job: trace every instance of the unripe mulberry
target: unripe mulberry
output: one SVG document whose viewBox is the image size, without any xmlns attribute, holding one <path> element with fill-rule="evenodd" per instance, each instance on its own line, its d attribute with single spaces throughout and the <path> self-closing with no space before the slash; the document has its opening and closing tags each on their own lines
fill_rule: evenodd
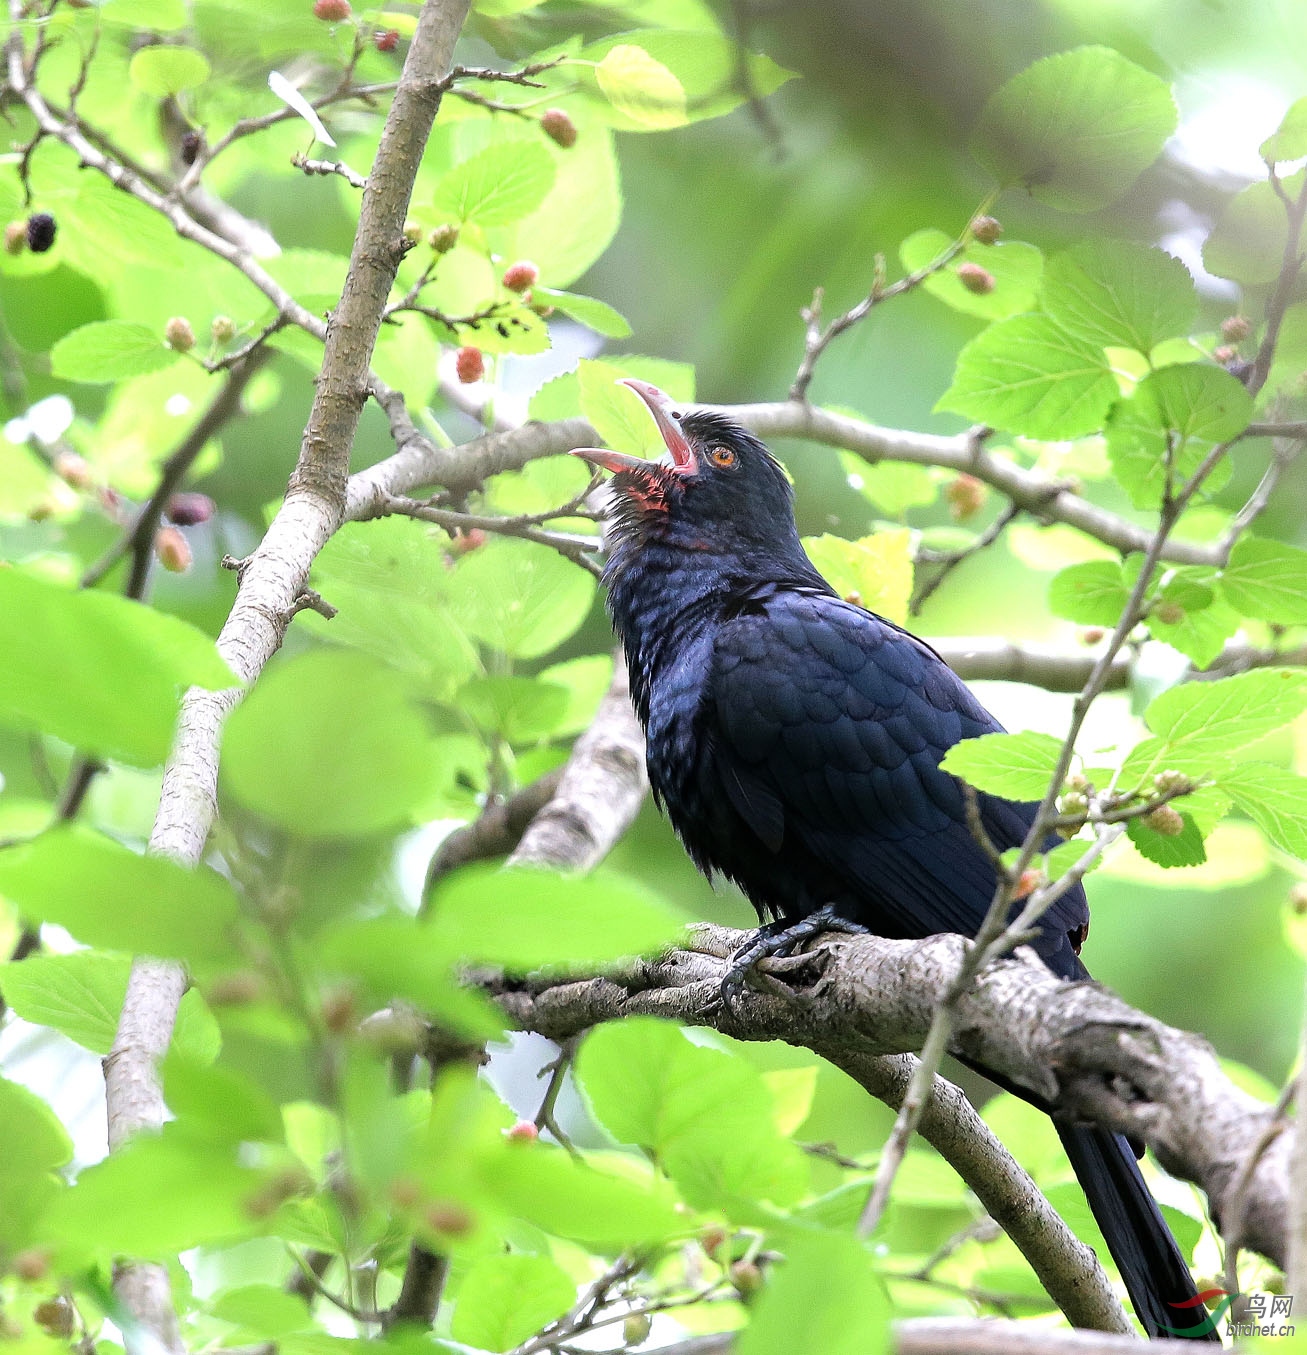
<svg viewBox="0 0 1307 1355">
<path fill-rule="evenodd" d="M 652 1326 L 652 1320 L 648 1313 L 640 1312 L 628 1314 L 624 1320 L 622 1332 L 624 1345 L 631 1347 L 639 1346 L 647 1340 L 651 1332 Z"/>
<path fill-rule="evenodd" d="M 1179 603 L 1174 601 L 1162 601 L 1153 607 L 1151 614 L 1157 621 L 1165 625 L 1177 625 L 1184 621 L 1186 614 L 1185 608 Z"/>
<path fill-rule="evenodd" d="M 390 29 L 376 32 L 374 36 L 374 46 L 379 52 L 386 53 L 392 52 L 396 49 L 400 36 L 398 30 Z"/>
<path fill-rule="evenodd" d="M 154 549 L 156 556 L 165 569 L 175 573 L 185 572 L 192 562 L 192 554 L 189 544 L 181 531 L 176 526 L 164 526 L 159 529 L 155 536 Z"/>
<path fill-rule="evenodd" d="M 94 482 L 94 476 L 90 466 L 82 456 L 74 452 L 61 451 L 54 458 L 52 468 L 58 476 L 74 489 L 83 490 L 91 488 Z"/>
<path fill-rule="evenodd" d="M 485 369 L 484 356 L 481 350 L 474 346 L 466 346 L 459 349 L 456 358 L 456 370 L 459 382 L 470 385 L 483 379 Z"/>
<path fill-rule="evenodd" d="M 984 295 L 994 292 L 996 284 L 995 278 L 988 270 L 977 264 L 965 261 L 956 268 L 956 275 L 966 290 L 977 295 Z"/>
<path fill-rule="evenodd" d="M 23 221 L 16 221 L 6 224 L 4 235 L 4 247 L 7 254 L 14 255 L 20 255 L 26 247 L 27 241 L 27 223 Z"/>
<path fill-rule="evenodd" d="M 741 1260 L 733 1263 L 729 1268 L 730 1279 L 737 1290 L 742 1296 L 748 1296 L 756 1292 L 761 1288 L 763 1281 L 762 1272 L 754 1261 Z"/>
<path fill-rule="evenodd" d="M 184 353 L 191 350 L 195 344 L 195 335 L 189 320 L 181 316 L 173 316 L 167 321 L 164 331 L 164 337 L 167 344 L 176 351 Z"/>
<path fill-rule="evenodd" d="M 347 0 L 315 0 L 313 7 L 313 13 L 315 17 L 326 22 L 343 22 L 351 16 L 351 7 Z"/>
<path fill-rule="evenodd" d="M 33 1318 L 49 1337 L 65 1340 L 72 1335 L 75 1327 L 75 1315 L 73 1307 L 69 1300 L 63 1295 L 56 1295 L 37 1304 L 33 1311 Z"/>
<path fill-rule="evenodd" d="M 578 134 L 577 129 L 571 117 L 563 110 L 555 108 L 545 111 L 540 120 L 541 129 L 562 148 L 571 148 L 576 142 Z"/>
<path fill-rule="evenodd" d="M 1176 794 L 1191 791 L 1195 787 L 1192 778 L 1185 773 L 1172 769 L 1168 769 L 1156 774 L 1154 778 L 1154 786 L 1159 794 Z"/>
<path fill-rule="evenodd" d="M 1104 639 L 1107 633 L 1105 628 L 1101 626 L 1087 626 L 1081 631 L 1080 640 L 1086 645 L 1095 645 Z"/>
<path fill-rule="evenodd" d="M 1251 322 L 1245 317 L 1237 314 L 1228 317 L 1221 322 L 1220 329 L 1223 336 L 1229 343 L 1237 345 L 1249 337 L 1251 333 Z"/>
<path fill-rule="evenodd" d="M 235 337 L 236 327 L 234 320 L 230 317 L 225 315 L 214 316 L 211 325 L 211 336 L 214 342 L 221 345 L 229 342 Z"/>
<path fill-rule="evenodd" d="M 539 1137 L 539 1132 L 535 1123 L 529 1120 L 519 1120 L 505 1132 L 505 1136 L 508 1140 L 518 1142 L 536 1142 Z"/>
<path fill-rule="evenodd" d="M 539 279 L 539 269 L 535 264 L 528 261 L 520 261 L 511 265 L 505 272 L 502 279 L 503 285 L 509 290 L 519 293 L 526 293 Z"/>
<path fill-rule="evenodd" d="M 32 252 L 41 253 L 48 251 L 54 243 L 57 227 L 55 219 L 50 213 L 40 212 L 29 216 L 26 230 L 28 247 Z"/>
<path fill-rule="evenodd" d="M 1047 883 L 1047 879 L 1043 871 L 1035 868 L 1028 868 L 1022 872 L 1016 884 L 1013 894 L 1014 899 L 1021 900 L 1027 897 L 1037 889 Z"/>
<path fill-rule="evenodd" d="M 1171 805 L 1167 804 L 1155 808 L 1142 816 L 1142 824 L 1160 836 L 1173 837 L 1183 834 L 1185 826 L 1183 816 Z"/>
<path fill-rule="evenodd" d="M 986 245 L 993 245 L 1002 234 L 1003 230 L 1002 224 L 994 217 L 987 215 L 982 215 L 974 218 L 971 224 L 971 236 L 979 243 Z"/>
<path fill-rule="evenodd" d="M 984 504 L 987 493 L 986 486 L 977 478 L 968 474 L 960 474 L 950 482 L 945 491 L 945 496 L 949 505 L 951 516 L 957 521 L 962 521 L 974 516 Z"/>
<path fill-rule="evenodd" d="M 465 1206 L 455 1200 L 439 1200 L 432 1203 L 426 1211 L 426 1222 L 431 1229 L 449 1236 L 460 1236 L 470 1232 L 474 1225 L 473 1216 Z"/>
<path fill-rule="evenodd" d="M 445 254 L 452 250 L 458 242 L 460 234 L 459 227 L 451 223 L 446 223 L 432 229 L 427 236 L 427 243 L 436 254 Z"/>
</svg>

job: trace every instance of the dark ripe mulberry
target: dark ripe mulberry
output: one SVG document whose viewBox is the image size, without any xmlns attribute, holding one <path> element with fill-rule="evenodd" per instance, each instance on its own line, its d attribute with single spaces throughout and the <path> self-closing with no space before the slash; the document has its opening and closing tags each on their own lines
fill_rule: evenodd
<svg viewBox="0 0 1307 1355">
<path fill-rule="evenodd" d="M 215 508 L 214 502 L 208 495 L 194 491 L 174 493 L 169 499 L 165 511 L 170 521 L 179 526 L 192 526 L 208 521 L 213 515 Z"/>
<path fill-rule="evenodd" d="M 180 137 L 179 150 L 179 155 L 183 164 L 187 166 L 193 165 L 197 159 L 203 144 L 203 134 L 195 129 L 189 129 Z"/>
<path fill-rule="evenodd" d="M 56 236 L 57 224 L 53 215 L 43 212 L 33 214 L 28 218 L 26 232 L 28 248 L 35 253 L 47 252 L 52 246 Z"/>
</svg>

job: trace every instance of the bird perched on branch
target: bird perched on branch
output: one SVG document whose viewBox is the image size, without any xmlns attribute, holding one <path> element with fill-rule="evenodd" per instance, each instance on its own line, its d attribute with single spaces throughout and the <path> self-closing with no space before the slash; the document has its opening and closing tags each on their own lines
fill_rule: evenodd
<svg viewBox="0 0 1307 1355">
<path fill-rule="evenodd" d="M 698 868 L 736 881 L 765 924 L 740 959 L 746 966 L 826 926 L 862 929 L 887 937 L 914 938 L 942 932 L 975 935 L 996 892 L 996 869 L 968 826 L 963 789 L 938 763 L 958 740 L 1000 730 L 998 723 L 928 645 L 899 627 L 839 597 L 808 560 L 799 541 L 788 478 L 760 440 L 715 412 L 680 412 L 672 399 L 647 382 L 627 381 L 654 417 L 668 454 L 656 463 L 608 450 L 584 449 L 576 454 L 611 472 L 608 608 L 624 646 L 634 705 L 646 732 L 650 787 Z M 1150 1334 L 1215 1335 L 1181 1254 L 1142 1178 L 1128 1139 L 1105 1130 L 1054 1120 L 1144 1328 Z M 1084 891 L 1076 885 L 1043 914 L 1033 945 L 1049 968 L 1067 980 L 1089 977 L 1078 955 L 1089 925 Z M 1021 844 L 1034 818 L 1034 807 L 981 794 L 978 804 L 984 831 L 1000 850 Z"/>
</svg>

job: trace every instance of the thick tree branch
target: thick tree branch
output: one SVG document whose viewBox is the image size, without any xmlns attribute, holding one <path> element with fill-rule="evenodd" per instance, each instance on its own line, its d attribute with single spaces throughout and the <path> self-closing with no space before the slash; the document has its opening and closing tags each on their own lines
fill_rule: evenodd
<svg viewBox="0 0 1307 1355">
<path fill-rule="evenodd" d="M 533 819 L 510 859 L 510 864 L 539 866 L 576 871 L 588 871 L 604 858 L 633 821 L 647 789 L 643 733 L 631 708 L 626 668 L 619 658 L 610 687 L 590 728 L 578 738 L 555 794 Z"/>
<path fill-rule="evenodd" d="M 1062 1112 L 1148 1141 L 1167 1170 L 1202 1187 L 1218 1220 L 1239 1171 L 1274 1110 L 1231 1084 L 1205 1041 L 1158 1022 L 1094 983 L 1064 983 L 1024 951 L 988 966 L 959 1001 L 950 1050 L 1025 1088 Z M 600 977 L 504 989 L 497 996 L 520 1026 L 562 1040 L 598 1022 L 634 1013 L 655 1014 L 715 1027 L 739 1039 L 781 1039 L 813 1050 L 843 1068 L 879 1097 L 891 1081 L 883 1058 L 919 1048 L 942 996 L 954 981 L 971 943 L 951 934 L 911 942 L 864 936 L 826 939 L 817 955 L 768 962 L 764 969 L 793 992 L 747 992 L 728 1013 L 715 1001 L 727 958 L 742 942 L 745 934 L 713 927 L 693 928 L 694 950 L 678 950 Z M 1286 1132 L 1266 1147 L 1247 1185 L 1244 1243 L 1284 1264 L 1289 1143 L 1295 1136 Z"/>
</svg>

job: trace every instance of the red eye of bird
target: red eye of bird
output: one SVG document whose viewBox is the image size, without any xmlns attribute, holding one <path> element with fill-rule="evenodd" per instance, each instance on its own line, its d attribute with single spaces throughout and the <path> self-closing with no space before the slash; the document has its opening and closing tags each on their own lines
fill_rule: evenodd
<svg viewBox="0 0 1307 1355">
<path fill-rule="evenodd" d="M 709 457 L 714 464 L 720 467 L 727 468 L 734 466 L 737 459 L 736 454 L 731 448 L 718 446 L 710 450 Z"/>
</svg>

